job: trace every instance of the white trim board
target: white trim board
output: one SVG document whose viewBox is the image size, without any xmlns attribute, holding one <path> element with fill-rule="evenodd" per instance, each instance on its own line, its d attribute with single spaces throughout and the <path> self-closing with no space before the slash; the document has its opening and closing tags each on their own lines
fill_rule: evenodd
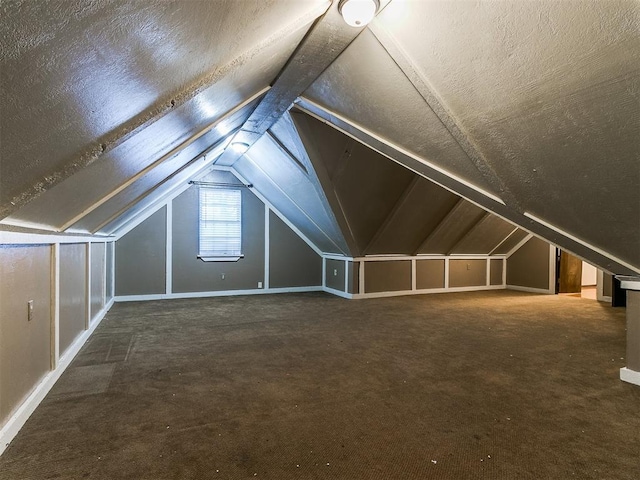
<svg viewBox="0 0 640 480">
<path fill-rule="evenodd" d="M 143 301 L 158 300 L 182 299 L 191 298 L 203 298 L 229 296 L 256 295 L 290 293 L 297 293 L 316 292 L 324 290 L 322 286 L 307 286 L 303 287 L 289 287 L 262 289 L 227 290 L 221 291 L 189 292 L 180 293 L 162 294 L 126 295 L 116 296 L 113 301 L 117 302 Z"/>
<path fill-rule="evenodd" d="M 40 382 L 24 402 L 20 405 L 0 431 L 0 455 L 1 455 L 51 389 L 70 364 L 85 343 L 103 319 L 114 302 L 111 300 L 98 314 L 88 329 L 82 332 L 82 333 L 59 359 L 58 368 L 49 372 Z"/>
<path fill-rule="evenodd" d="M 620 369 L 620 380 L 629 383 L 640 386 L 640 372 L 636 371 L 624 367 Z"/>
<path fill-rule="evenodd" d="M 354 295 L 349 293 L 345 292 L 325 286 L 324 288 L 323 286 L 323 291 L 326 293 L 333 294 L 333 295 L 347 299 L 350 299 L 354 298 Z"/>
<path fill-rule="evenodd" d="M 543 289 L 530 287 L 511 285 L 506 285 L 506 289 L 532 293 L 535 293 L 548 295 L 553 294 L 547 289 Z"/>
<path fill-rule="evenodd" d="M 579 238 L 556 226 L 539 218 L 539 217 L 525 211 L 524 216 L 567 238 L 592 251 L 631 270 L 632 271 L 640 273 L 637 266 L 635 266 L 615 256 L 610 254 L 599 248 Z M 582 260 L 586 260 L 581 256 L 572 252 L 570 252 Z"/>
<path fill-rule="evenodd" d="M 0 244 L 14 245 L 47 244 L 76 244 L 92 242 L 96 243 L 100 243 L 104 242 L 108 243 L 117 240 L 112 236 L 107 237 L 97 235 L 93 236 L 89 235 L 73 235 L 37 233 L 16 232 L 4 231 L 0 231 Z"/>
</svg>

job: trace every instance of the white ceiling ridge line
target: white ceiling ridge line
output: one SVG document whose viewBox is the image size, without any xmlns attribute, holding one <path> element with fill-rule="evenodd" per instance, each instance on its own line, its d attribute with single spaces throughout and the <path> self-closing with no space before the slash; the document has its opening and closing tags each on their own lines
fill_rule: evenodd
<svg viewBox="0 0 640 480">
<path fill-rule="evenodd" d="M 232 108 L 188 138 L 153 162 L 148 165 L 125 181 L 119 186 L 87 208 L 60 227 L 63 231 L 76 223 L 100 206 L 121 192 L 168 159 L 176 155 L 198 139 L 212 130 L 219 124 L 238 112 L 251 103 L 265 94 L 271 88 L 267 86 L 254 94 L 246 100 Z"/>
<path fill-rule="evenodd" d="M 562 235 L 583 246 L 624 266 L 640 275 L 640 266 L 633 265 L 628 262 L 608 253 L 601 249 L 581 239 L 550 223 L 545 221 L 534 215 L 524 211 L 524 216 L 540 224 L 553 231 Z M 589 261 L 584 259 L 581 255 L 570 252 L 572 253 L 589 263 Z"/>
</svg>

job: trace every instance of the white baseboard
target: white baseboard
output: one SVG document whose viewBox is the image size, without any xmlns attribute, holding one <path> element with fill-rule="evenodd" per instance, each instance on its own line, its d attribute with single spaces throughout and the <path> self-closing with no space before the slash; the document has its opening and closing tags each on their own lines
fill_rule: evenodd
<svg viewBox="0 0 640 480">
<path fill-rule="evenodd" d="M 555 294 L 552 292 L 548 289 L 544 289 L 529 287 L 520 286 L 512 285 L 508 285 L 507 284 L 506 289 L 519 291 L 532 293 L 536 293 L 550 295 Z"/>
<path fill-rule="evenodd" d="M 299 293 L 323 291 L 323 286 L 310 286 L 306 287 L 288 287 L 260 289 L 233 290 L 221 291 L 193 292 L 162 294 L 128 295 L 114 297 L 116 302 L 142 301 L 172 299 L 201 298 L 228 296 L 253 295 L 275 294 L 286 293 Z"/>
<path fill-rule="evenodd" d="M 347 299 L 351 299 L 355 298 L 355 295 L 342 291 L 325 286 L 322 290 L 327 293 L 328 293 Z"/>
<path fill-rule="evenodd" d="M 625 382 L 640 386 L 640 372 L 636 371 L 624 367 L 620 369 L 620 379 Z"/>
<path fill-rule="evenodd" d="M 0 456 L 2 454 L 21 429 L 38 406 L 46 396 L 97 327 L 101 322 L 115 301 L 111 299 L 90 323 L 90 327 L 79 336 L 59 359 L 57 368 L 46 374 L 32 392 L 9 419 L 0 431 Z"/>
<path fill-rule="evenodd" d="M 460 287 L 452 287 L 428 289 L 404 290 L 397 291 L 377 292 L 372 292 L 360 294 L 352 294 L 349 298 L 357 299 L 376 298 L 383 298 L 399 296 L 432 294 L 479 291 L 500 290 L 506 289 L 504 285 L 494 285 L 492 286 L 482 286 Z M 334 293 L 333 291 L 329 293 Z"/>
</svg>

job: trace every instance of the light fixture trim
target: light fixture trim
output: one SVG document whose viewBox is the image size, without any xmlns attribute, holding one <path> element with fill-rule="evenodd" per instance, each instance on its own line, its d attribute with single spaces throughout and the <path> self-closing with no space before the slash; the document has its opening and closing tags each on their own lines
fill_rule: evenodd
<svg viewBox="0 0 640 480">
<path fill-rule="evenodd" d="M 380 5 L 378 0 L 341 0 L 338 6 L 338 9 L 344 20 L 349 26 L 360 28 L 366 26 L 375 16 L 378 11 Z"/>
<path fill-rule="evenodd" d="M 250 147 L 250 145 L 244 142 L 232 142 L 230 145 L 231 149 L 236 152 L 242 154 L 246 153 Z"/>
</svg>

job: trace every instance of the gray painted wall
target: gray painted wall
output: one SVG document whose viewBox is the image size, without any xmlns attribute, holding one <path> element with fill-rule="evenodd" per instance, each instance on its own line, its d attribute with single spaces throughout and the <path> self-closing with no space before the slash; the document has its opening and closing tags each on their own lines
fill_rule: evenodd
<svg viewBox="0 0 640 480">
<path fill-rule="evenodd" d="M 612 275 L 605 272 L 604 274 L 603 272 L 603 295 L 608 297 L 612 297 L 613 281 L 613 277 Z"/>
<path fill-rule="evenodd" d="M 91 243 L 91 320 L 94 321 L 104 305 L 105 270 L 105 259 L 106 253 L 105 244 L 101 243 Z"/>
<path fill-rule="evenodd" d="M 640 291 L 626 290 L 627 302 L 626 306 L 627 310 L 626 314 L 627 322 L 627 360 L 626 367 L 635 371 L 640 371 L 640 350 L 637 345 L 640 345 L 640 324 L 637 320 L 640 316 Z"/>
<path fill-rule="evenodd" d="M 507 285 L 541 289 L 549 289 L 549 263 L 550 249 L 548 243 L 535 237 L 533 237 L 507 259 L 507 272 L 506 281 Z"/>
<path fill-rule="evenodd" d="M 276 215 L 270 210 L 269 219 L 269 287 L 274 288 L 287 287 L 322 286 L 322 258 L 312 249 Z"/>
<path fill-rule="evenodd" d="M 482 259 L 475 260 L 463 259 L 451 259 L 449 262 L 449 287 L 461 287 L 482 286 L 486 285 L 486 260 Z"/>
<path fill-rule="evenodd" d="M 364 271 L 365 277 L 365 293 L 411 290 L 411 261 L 405 260 L 400 261 L 366 262 Z"/>
<path fill-rule="evenodd" d="M 198 258 L 198 209 L 199 195 L 197 187 L 193 186 L 173 200 L 173 231 L 172 274 L 173 292 L 179 293 L 235 290 L 244 289 L 257 289 L 258 282 L 264 282 L 264 248 L 265 210 L 264 205 L 248 188 L 241 188 L 242 196 L 242 252 L 245 256 L 236 262 L 204 262 Z"/>
<path fill-rule="evenodd" d="M 360 262 L 349 262 L 348 269 L 349 280 L 348 281 L 348 293 L 359 293 L 359 282 L 360 266 Z"/>
<path fill-rule="evenodd" d="M 503 285 L 503 265 L 504 261 L 501 259 L 490 259 L 490 285 Z"/>
<path fill-rule="evenodd" d="M 445 260 L 416 260 L 416 288 L 421 289 L 444 288 L 445 282 L 444 283 L 445 273 Z"/>
<path fill-rule="evenodd" d="M 18 246 L 4 246 L 0 247 L 0 333 L 0 426 L 4 425 L 11 415 L 50 370 L 51 362 L 51 251 L 50 245 Z M 30 299 L 34 301 L 33 315 L 32 320 L 28 322 L 27 303 Z"/>
<path fill-rule="evenodd" d="M 327 259 L 326 262 L 326 274 L 325 283 L 327 287 L 337 290 L 341 291 L 345 291 L 345 262 L 341 260 Z"/>
<path fill-rule="evenodd" d="M 166 209 L 162 208 L 116 242 L 115 274 L 116 278 L 116 295 L 128 295 L 159 294 L 165 292 L 166 233 Z"/>
<path fill-rule="evenodd" d="M 60 291 L 59 346 L 60 355 L 62 355 L 78 336 L 84 331 L 86 323 L 86 244 L 60 244 Z"/>
</svg>

